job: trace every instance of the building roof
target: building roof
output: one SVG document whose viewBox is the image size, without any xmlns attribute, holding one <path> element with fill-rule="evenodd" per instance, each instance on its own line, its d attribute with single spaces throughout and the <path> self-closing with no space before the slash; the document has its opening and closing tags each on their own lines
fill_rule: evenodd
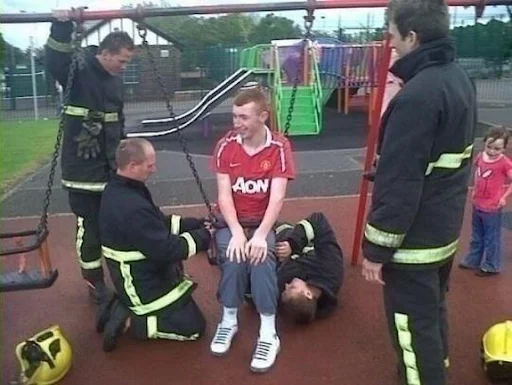
<svg viewBox="0 0 512 385">
<path fill-rule="evenodd" d="M 158 36 L 173 44 L 179 51 L 183 51 L 185 46 L 181 43 L 168 34 L 153 26 L 143 21 L 138 21 L 132 20 L 137 24 L 145 27 L 147 30 L 152 32 Z M 107 19 L 99 21 L 88 21 L 84 22 L 85 33 L 84 34 L 84 38 L 90 35 L 94 32 L 98 30 L 103 26 L 107 24 L 110 20 Z"/>
</svg>

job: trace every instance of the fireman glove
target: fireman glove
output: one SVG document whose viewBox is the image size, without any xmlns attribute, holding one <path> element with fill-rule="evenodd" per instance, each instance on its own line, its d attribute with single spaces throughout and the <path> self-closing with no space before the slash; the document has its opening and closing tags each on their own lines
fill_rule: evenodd
<svg viewBox="0 0 512 385">
<path fill-rule="evenodd" d="M 98 137 L 91 135 L 87 130 L 83 129 L 78 134 L 74 139 L 77 144 L 77 156 L 84 159 L 96 158 L 100 152 L 100 147 Z"/>
<path fill-rule="evenodd" d="M 192 236 L 193 237 L 195 242 L 196 242 L 197 250 L 198 252 L 202 251 L 206 251 L 209 247 L 211 239 L 211 235 L 209 231 L 204 227 L 200 227 L 199 229 L 193 230 L 189 232 Z"/>
</svg>

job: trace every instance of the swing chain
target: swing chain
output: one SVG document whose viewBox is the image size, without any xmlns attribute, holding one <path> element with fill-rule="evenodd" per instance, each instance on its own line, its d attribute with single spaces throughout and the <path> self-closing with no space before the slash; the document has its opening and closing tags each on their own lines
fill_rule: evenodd
<svg viewBox="0 0 512 385">
<path fill-rule="evenodd" d="M 308 9 L 308 14 L 304 17 L 304 21 L 305 33 L 302 42 L 302 47 L 299 64 L 293 83 L 292 92 L 290 98 L 290 104 L 288 108 L 288 114 L 286 118 L 284 135 L 288 137 L 289 130 L 291 125 L 291 121 L 293 114 L 297 91 L 301 73 L 304 67 L 304 63 L 306 59 L 305 47 L 307 47 L 308 41 L 310 39 L 314 18 L 314 8 Z"/>
<path fill-rule="evenodd" d="M 176 118 L 171 101 L 171 97 L 169 93 L 168 88 L 163 77 L 158 69 L 155 58 L 150 48 L 147 38 L 147 27 L 140 23 L 137 25 L 138 33 L 142 40 L 142 44 L 145 49 L 147 56 L 152 68 L 153 72 L 156 76 L 160 89 L 164 97 L 164 99 L 170 118 L 174 120 Z M 211 203 L 207 196 L 197 170 L 194 163 L 188 147 L 187 141 L 181 130 L 177 130 L 176 133 L 181 143 L 183 151 L 185 155 L 203 200 L 208 211 L 208 216 L 211 221 L 215 221 L 215 217 Z M 176 127 L 179 123 L 175 121 L 174 124 Z"/>
<path fill-rule="evenodd" d="M 60 114 L 59 128 L 58 129 L 52 157 L 47 185 L 43 202 L 43 210 L 37 230 L 37 238 L 40 242 L 47 235 L 48 231 L 48 214 L 53 185 L 59 154 L 61 144 L 64 131 L 64 123 L 65 119 L 64 108 L 68 103 L 76 72 L 84 59 L 80 50 L 81 41 L 83 34 L 83 24 L 81 20 L 76 20 L 75 34 L 72 40 L 73 53 L 65 89 L 63 96 Z"/>
</svg>

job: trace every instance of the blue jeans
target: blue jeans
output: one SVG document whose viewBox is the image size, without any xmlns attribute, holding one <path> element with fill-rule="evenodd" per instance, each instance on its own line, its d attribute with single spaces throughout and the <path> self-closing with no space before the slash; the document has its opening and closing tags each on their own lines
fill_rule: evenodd
<svg viewBox="0 0 512 385">
<path fill-rule="evenodd" d="M 485 212 L 473 207 L 472 220 L 472 239 L 470 245 L 470 250 L 467 256 L 462 260 L 462 264 L 468 267 L 481 269 L 490 272 L 499 272 L 501 268 L 501 239 L 502 217 L 502 210 L 495 212 Z"/>
</svg>

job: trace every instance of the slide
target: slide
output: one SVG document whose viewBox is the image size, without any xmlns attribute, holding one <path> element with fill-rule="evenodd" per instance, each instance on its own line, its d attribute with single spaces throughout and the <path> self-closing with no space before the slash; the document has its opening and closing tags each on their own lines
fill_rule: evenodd
<svg viewBox="0 0 512 385">
<path fill-rule="evenodd" d="M 209 92 L 198 104 L 188 111 L 182 114 L 178 115 L 174 118 L 148 119 L 142 121 L 143 128 L 155 127 L 164 125 L 172 127 L 164 130 L 156 130 L 131 132 L 126 135 L 129 137 L 153 137 L 162 136 L 174 133 L 187 127 L 203 117 L 226 98 L 229 94 L 243 86 L 252 76 L 256 75 L 267 74 L 270 70 L 251 69 L 241 68 Z"/>
</svg>

